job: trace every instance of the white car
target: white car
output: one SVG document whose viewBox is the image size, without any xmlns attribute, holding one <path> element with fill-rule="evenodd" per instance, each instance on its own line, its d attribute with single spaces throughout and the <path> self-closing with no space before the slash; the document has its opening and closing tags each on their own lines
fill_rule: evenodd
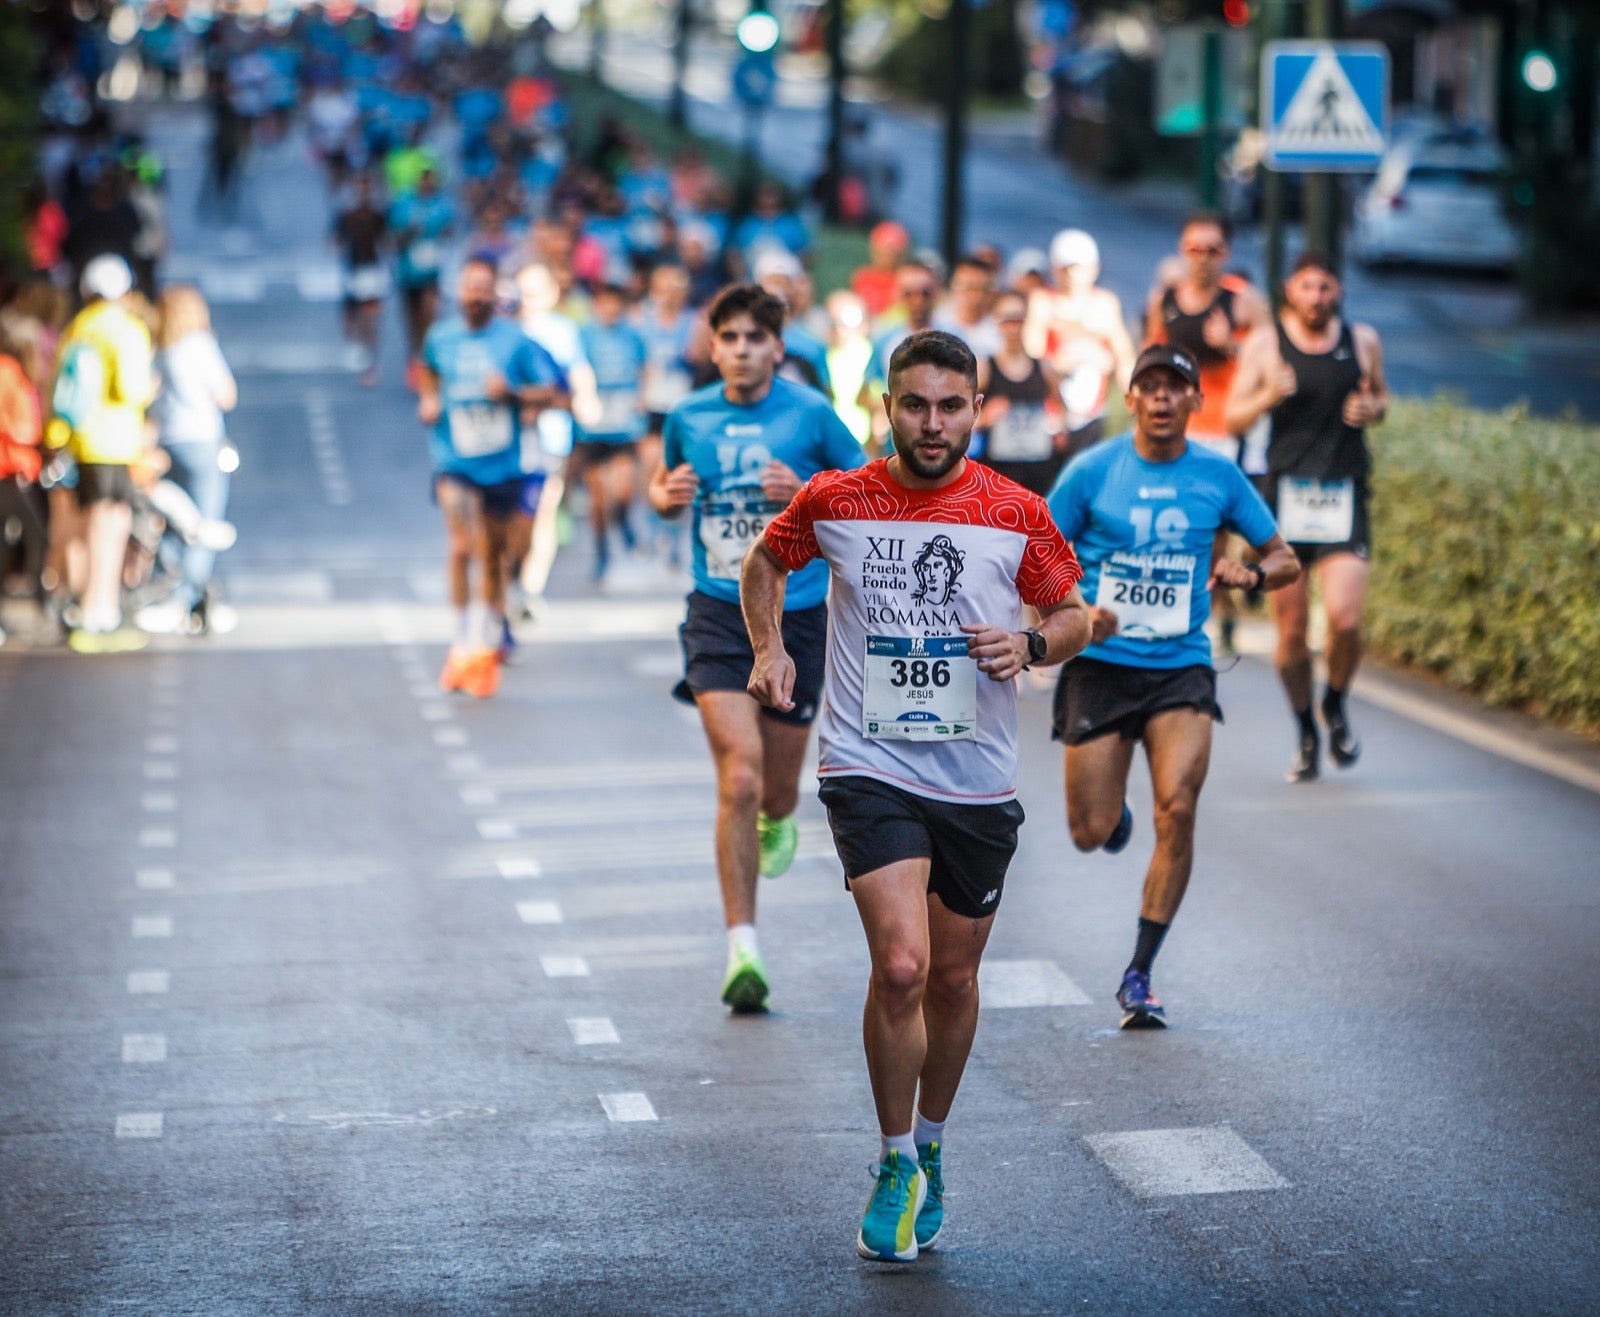
<svg viewBox="0 0 1600 1317">
<path fill-rule="evenodd" d="M 1352 255 L 1364 265 L 1415 263 L 1492 270 L 1510 269 L 1519 257 L 1519 238 L 1505 211 L 1501 190 L 1506 157 L 1497 144 L 1477 134 L 1448 133 L 1440 135 L 1421 134 L 1401 140 L 1388 152 L 1374 180 L 1357 201 L 1351 244 Z"/>
</svg>

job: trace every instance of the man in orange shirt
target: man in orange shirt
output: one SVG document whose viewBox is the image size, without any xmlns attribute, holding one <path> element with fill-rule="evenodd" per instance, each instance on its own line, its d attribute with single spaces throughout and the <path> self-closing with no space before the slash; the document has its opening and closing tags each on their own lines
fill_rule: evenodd
<svg viewBox="0 0 1600 1317">
<path fill-rule="evenodd" d="M 893 221 L 885 221 L 874 227 L 868 235 L 870 263 L 856 270 L 852 276 L 851 288 L 866 304 L 869 319 L 876 319 L 893 305 L 898 295 L 898 270 L 910 246 L 910 235 L 903 226 Z"/>
</svg>

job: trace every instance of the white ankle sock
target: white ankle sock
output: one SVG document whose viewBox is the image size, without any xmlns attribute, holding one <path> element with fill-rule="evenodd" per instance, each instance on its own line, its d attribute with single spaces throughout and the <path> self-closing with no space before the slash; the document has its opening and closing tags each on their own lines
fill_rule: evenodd
<svg viewBox="0 0 1600 1317">
<path fill-rule="evenodd" d="M 469 608 L 457 608 L 455 612 L 454 643 L 457 648 L 465 650 L 472 647 L 471 615 Z"/>
<path fill-rule="evenodd" d="M 753 956 L 760 956 L 756 927 L 752 924 L 740 924 L 727 928 L 728 946 L 730 957 L 738 951 L 743 951 Z"/>
<path fill-rule="evenodd" d="M 880 1162 L 887 1159 L 889 1151 L 899 1151 L 913 1163 L 917 1161 L 916 1145 L 912 1134 L 908 1133 L 895 1136 L 880 1136 Z"/>
<path fill-rule="evenodd" d="M 943 1142 L 945 1122 L 934 1122 L 927 1120 L 917 1109 L 913 1134 L 914 1143 L 919 1146 L 937 1142 Z"/>
</svg>

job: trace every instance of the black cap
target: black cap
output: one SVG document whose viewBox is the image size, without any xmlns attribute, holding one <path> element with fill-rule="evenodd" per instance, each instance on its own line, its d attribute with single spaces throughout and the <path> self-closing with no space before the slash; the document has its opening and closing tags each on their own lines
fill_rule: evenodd
<svg viewBox="0 0 1600 1317">
<path fill-rule="evenodd" d="M 1192 356 L 1181 350 L 1165 344 L 1155 344 L 1147 347 L 1138 355 L 1129 381 L 1136 381 L 1145 370 L 1155 367 L 1166 367 L 1176 372 L 1195 388 L 1200 388 L 1199 369 Z"/>
</svg>

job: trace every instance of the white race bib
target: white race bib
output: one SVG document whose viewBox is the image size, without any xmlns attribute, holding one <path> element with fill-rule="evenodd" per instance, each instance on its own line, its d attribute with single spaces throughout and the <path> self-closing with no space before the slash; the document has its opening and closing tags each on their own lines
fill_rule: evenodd
<svg viewBox="0 0 1600 1317">
<path fill-rule="evenodd" d="M 667 413 L 692 390 L 692 378 L 689 372 L 681 368 L 651 367 L 647 370 L 643 396 L 646 410 L 659 413 Z"/>
<path fill-rule="evenodd" d="M 985 454 L 987 458 L 997 461 L 1041 461 L 1050 458 L 1053 448 L 1053 439 L 1046 427 L 1046 415 L 1043 406 L 1035 404 L 1021 404 L 1014 402 L 989 431 Z"/>
<path fill-rule="evenodd" d="M 1118 553 L 1113 554 L 1101 564 L 1096 606 L 1114 612 L 1118 620 L 1117 634 L 1133 640 L 1152 640 L 1186 635 L 1191 629 L 1192 587 L 1195 559 L 1191 555 L 1172 553 Z"/>
<path fill-rule="evenodd" d="M 781 507 L 768 500 L 758 486 L 725 490 L 707 497 L 701 508 L 699 534 L 704 547 L 707 575 L 714 579 L 738 580 L 744 558 L 771 518 L 781 511 Z"/>
<path fill-rule="evenodd" d="M 892 637 L 866 636 L 863 735 L 870 739 L 902 739 L 920 741 L 942 741 L 975 738 L 978 709 L 977 664 L 969 657 L 967 636 Z"/>
<path fill-rule="evenodd" d="M 629 434 L 635 429 L 639 416 L 637 405 L 637 395 L 630 389 L 617 390 L 603 390 L 598 393 L 600 418 L 594 426 L 588 427 L 593 433 L 610 435 Z"/>
<path fill-rule="evenodd" d="M 441 244 L 437 241 L 424 239 L 412 243 L 408 250 L 408 260 L 412 269 L 418 272 L 437 272 L 441 266 L 443 253 Z"/>
<path fill-rule="evenodd" d="M 1190 442 L 1222 456 L 1230 462 L 1237 463 L 1243 442 L 1239 437 L 1228 435 L 1208 435 L 1191 433 L 1186 436 Z"/>
<path fill-rule="evenodd" d="M 1284 476 L 1280 480 L 1278 502 L 1279 531 L 1288 543 L 1335 544 L 1347 542 L 1352 538 L 1355 506 L 1354 480 L 1350 478 L 1325 482 L 1309 478 Z"/>
<path fill-rule="evenodd" d="M 1107 376 L 1104 370 L 1094 365 L 1082 365 L 1072 369 L 1060 381 L 1060 395 L 1066 408 L 1069 428 L 1078 429 L 1103 413 L 1107 389 Z"/>
<path fill-rule="evenodd" d="M 510 449 L 515 433 L 511 408 L 505 403 L 480 402 L 451 405 L 448 409 L 450 438 L 455 453 L 462 458 L 481 457 Z"/>
</svg>

